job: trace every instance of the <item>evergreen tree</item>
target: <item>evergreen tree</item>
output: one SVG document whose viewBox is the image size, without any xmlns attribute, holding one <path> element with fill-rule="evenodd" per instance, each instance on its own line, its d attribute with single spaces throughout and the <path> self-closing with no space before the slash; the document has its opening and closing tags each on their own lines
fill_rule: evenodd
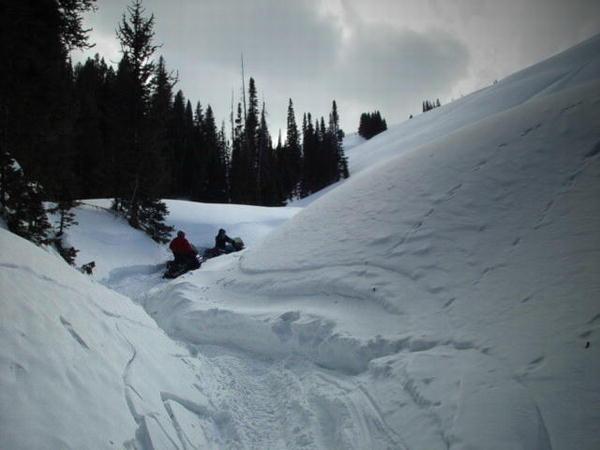
<svg viewBox="0 0 600 450">
<path fill-rule="evenodd" d="M 201 104 L 197 102 L 193 119 L 191 141 L 188 151 L 189 151 L 188 163 L 190 166 L 191 188 L 190 197 L 194 200 L 204 201 L 204 197 L 207 189 L 208 152 L 207 145 L 206 115 L 203 111 Z M 186 105 L 186 127 L 189 127 L 189 112 Z"/>
<path fill-rule="evenodd" d="M 339 116 L 336 102 L 333 101 L 328 125 L 326 128 L 324 117 L 316 120 L 313 127 L 311 113 L 305 114 L 303 121 L 303 166 L 301 184 L 301 197 L 307 196 L 341 179 L 349 177 L 347 163 L 342 144 L 344 133 L 339 126 Z"/>
<path fill-rule="evenodd" d="M 173 232 L 173 227 L 169 226 L 164 223 L 164 219 L 168 214 L 168 210 L 166 204 L 157 198 L 147 197 L 143 197 L 140 204 L 139 221 L 143 224 L 145 232 L 157 243 L 165 243 L 169 242 L 171 233 Z"/>
<path fill-rule="evenodd" d="M 243 150 L 243 126 L 242 107 L 241 103 L 238 103 L 237 112 L 233 134 L 232 148 L 231 153 L 231 163 L 229 175 L 230 195 L 232 203 L 242 203 L 244 196 L 244 189 L 247 184 L 245 168 L 247 164 L 245 160 L 246 156 Z"/>
<path fill-rule="evenodd" d="M 7 223 L 9 230 L 39 245 L 48 242 L 48 233 L 51 227 L 42 203 L 43 199 L 43 193 L 39 183 L 28 180 L 21 168 L 8 152 L 0 151 L 0 213 Z"/>
<path fill-rule="evenodd" d="M 220 203 L 226 203 L 230 201 L 229 180 L 230 156 L 229 150 L 230 150 L 224 121 L 223 120 L 218 136 L 218 153 L 219 169 L 218 173 L 215 177 L 215 192 L 218 192 L 218 196 L 215 200 Z"/>
<path fill-rule="evenodd" d="M 284 150 L 284 162 L 282 170 L 283 182 L 283 188 L 288 199 L 298 194 L 298 187 L 302 173 L 302 153 L 298 128 L 296 123 L 292 100 L 289 100 L 287 119 L 287 125 L 286 144 Z"/>
<path fill-rule="evenodd" d="M 258 200 L 258 157 L 257 144 L 259 125 L 259 116 L 257 94 L 254 78 L 250 78 L 249 83 L 247 109 L 244 120 L 242 115 L 241 104 L 238 105 L 238 112 L 235 124 L 234 140 L 232 149 L 231 170 L 230 183 L 231 181 L 231 198 L 233 203 L 252 204 L 256 204 Z"/>
<path fill-rule="evenodd" d="M 266 109 L 264 103 L 261 112 L 257 141 L 257 150 L 258 156 L 257 179 L 258 191 L 257 204 L 269 206 L 275 206 L 282 205 L 284 199 L 281 190 L 279 175 L 276 162 L 275 153 L 272 147 L 272 141 L 268 129 L 266 121 Z"/>
<path fill-rule="evenodd" d="M 174 163 L 172 169 L 173 185 L 172 189 L 175 196 L 183 197 L 189 193 L 184 181 L 184 175 L 186 160 L 186 140 L 185 117 L 185 99 L 182 91 L 180 89 L 175 96 L 171 115 L 170 136 L 170 141 L 172 149 Z"/>
<path fill-rule="evenodd" d="M 65 247 L 62 239 L 65 230 L 69 227 L 78 223 L 75 219 L 75 215 L 72 209 L 80 204 L 79 202 L 72 200 L 63 200 L 65 201 L 60 201 L 48 210 L 49 213 L 58 215 L 58 225 L 53 237 L 49 237 L 49 242 L 51 242 L 66 262 L 70 265 L 74 265 L 76 256 L 79 251 L 74 247 Z"/>
<path fill-rule="evenodd" d="M 172 123 L 173 103 L 173 93 L 172 89 L 176 81 L 175 77 L 167 71 L 165 62 L 163 57 L 161 56 L 158 61 L 152 83 L 152 91 L 150 101 L 150 112 L 149 117 L 150 123 L 151 139 L 157 147 L 160 158 L 161 166 L 161 177 L 155 181 L 160 183 L 160 192 L 167 195 L 172 195 L 173 179 L 175 164 L 175 157 L 173 153 L 173 147 L 171 139 L 170 127 Z"/>
<path fill-rule="evenodd" d="M 335 175 L 333 179 L 337 181 L 341 178 L 348 178 L 349 176 L 347 163 L 347 159 L 344 152 L 343 145 L 344 132 L 339 128 L 339 115 L 337 109 L 337 105 L 335 100 L 332 101 L 332 111 L 330 115 L 329 128 L 328 132 L 329 132 L 334 155 L 335 166 Z"/>
<path fill-rule="evenodd" d="M 245 174 L 244 178 L 246 183 L 245 188 L 245 194 L 243 198 L 243 203 L 253 204 L 257 204 L 258 196 L 258 153 L 257 144 L 259 124 L 259 115 L 257 93 L 254 79 L 251 77 L 249 81 L 248 98 L 248 108 L 244 128 L 244 137 L 242 143 L 242 150 L 245 155 L 244 158 L 245 165 L 244 170 Z"/>
<path fill-rule="evenodd" d="M 155 65 L 151 58 L 158 46 L 153 44 L 154 32 L 154 16 L 144 17 L 145 12 L 140 0 L 133 0 L 132 5 L 127 7 L 127 13 L 123 16 L 117 32 L 124 58 L 128 63 L 127 69 L 131 90 L 127 98 L 127 119 L 129 119 L 129 127 L 123 130 L 125 143 L 123 163 L 128 175 L 128 180 L 123 197 L 116 201 L 125 208 L 127 217 L 132 227 L 142 229 L 157 241 L 166 239 L 168 227 L 163 228 L 157 225 L 162 223 L 167 212 L 165 206 L 158 198 L 160 191 L 160 183 L 156 183 L 162 175 L 160 148 L 152 141 L 151 124 L 149 117 L 149 104 L 151 89 L 150 80 L 155 71 Z"/>
<path fill-rule="evenodd" d="M 204 121 L 204 150 L 206 157 L 206 181 L 205 190 L 203 194 L 203 201 L 212 202 L 226 202 L 228 198 L 227 191 L 227 179 L 226 158 L 225 154 L 226 148 L 224 147 L 223 138 L 217 129 L 212 108 L 208 105 L 206 111 Z"/>
<path fill-rule="evenodd" d="M 423 101 L 423 106 L 422 108 L 423 112 L 426 112 L 441 106 L 439 99 L 439 98 L 435 100 L 437 101 L 431 101 L 427 100 Z"/>
<path fill-rule="evenodd" d="M 188 99 L 185 106 L 182 126 L 183 136 L 183 143 L 182 178 L 183 196 L 197 201 L 199 193 L 202 189 L 201 186 L 203 181 L 202 156 L 200 155 L 202 134 L 201 130 L 197 130 L 194 123 L 194 116 L 191 103 Z"/>
<path fill-rule="evenodd" d="M 104 61 L 97 53 L 94 58 L 89 58 L 82 64 L 76 66 L 74 76 L 74 102 L 77 110 L 74 129 L 73 142 L 74 156 L 73 160 L 74 172 L 77 178 L 75 198 L 97 198 L 113 194 L 106 191 L 106 187 L 110 185 L 109 146 L 109 126 L 107 94 L 107 86 L 109 74 L 109 69 Z"/>
<path fill-rule="evenodd" d="M 378 134 L 388 129 L 386 121 L 382 117 L 379 111 L 376 111 L 372 113 L 362 113 L 361 115 L 359 127 L 358 131 L 359 135 L 365 138 L 365 139 L 369 139 Z"/>
<path fill-rule="evenodd" d="M 119 62 L 115 77 L 112 83 L 112 92 L 110 108 L 111 128 L 113 135 L 113 140 L 110 152 L 110 182 L 114 199 L 113 207 L 116 212 L 127 214 L 128 210 L 128 203 L 134 188 L 131 178 L 138 170 L 137 165 L 139 161 L 138 154 L 135 150 L 134 138 L 139 134 L 134 131 L 136 119 L 136 106 L 138 102 L 136 96 L 134 86 L 136 82 L 134 78 L 131 64 L 127 52 Z"/>
<path fill-rule="evenodd" d="M 313 127 L 311 114 L 309 113 L 303 115 L 303 156 L 304 154 L 301 185 L 301 196 L 304 197 L 313 193 L 317 183 L 315 175 L 318 168 L 317 152 L 318 142 L 314 127 Z"/>
</svg>

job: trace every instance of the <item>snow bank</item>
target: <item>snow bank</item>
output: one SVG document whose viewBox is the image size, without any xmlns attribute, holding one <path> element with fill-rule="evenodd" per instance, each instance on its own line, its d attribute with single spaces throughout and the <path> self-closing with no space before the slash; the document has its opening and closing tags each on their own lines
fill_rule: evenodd
<svg viewBox="0 0 600 450">
<path fill-rule="evenodd" d="M 395 446 L 389 430 L 366 396 L 343 385 L 323 371 L 315 371 L 307 362 L 291 360 L 272 362 L 251 358 L 220 348 L 181 346 L 170 340 L 139 306 L 67 266 L 61 260 L 4 230 L 0 230 L 0 306 L 2 310 L 0 360 L 0 449 L 70 449 L 93 448 L 159 449 L 352 448 L 378 448 Z M 370 433 L 371 429 L 385 430 L 379 433 Z"/>
<path fill-rule="evenodd" d="M 193 439 L 201 448 L 218 448 L 229 439 L 226 430 L 221 430 L 222 441 L 213 440 L 219 433 L 221 411 L 216 410 L 206 395 L 202 362 L 197 358 L 190 358 L 186 350 L 170 341 L 139 306 L 72 269 L 58 259 L 5 230 L 0 230 L 0 305 L 2 312 L 0 327 L 0 449 L 158 448 L 165 449 L 186 448 L 185 442 Z M 191 422 L 196 429 L 185 429 Z"/>
</svg>

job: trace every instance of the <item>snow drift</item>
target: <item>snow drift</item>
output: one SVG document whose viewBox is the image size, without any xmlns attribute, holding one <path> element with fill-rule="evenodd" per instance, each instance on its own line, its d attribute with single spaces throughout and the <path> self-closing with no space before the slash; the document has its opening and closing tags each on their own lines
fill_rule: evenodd
<svg viewBox="0 0 600 450">
<path fill-rule="evenodd" d="M 96 283 L 24 240 L 0 229 L 0 275 L 2 319 L 0 330 L 1 345 L 0 350 L 0 445 L 3 449 L 112 448 L 179 448 L 180 442 L 192 435 L 183 431 L 192 416 L 214 435 L 212 428 L 218 428 L 221 418 L 204 393 L 202 360 L 188 357 L 188 351 L 169 340 L 143 310 L 128 299 Z M 215 443 L 204 435 L 200 426 L 195 432 L 196 445 L 204 449 Z"/>
</svg>

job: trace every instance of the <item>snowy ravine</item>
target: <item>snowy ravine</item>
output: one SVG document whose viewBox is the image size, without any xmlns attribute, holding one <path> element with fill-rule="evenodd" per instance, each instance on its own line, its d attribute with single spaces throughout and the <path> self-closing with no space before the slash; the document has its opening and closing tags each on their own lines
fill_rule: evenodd
<svg viewBox="0 0 600 450">
<path fill-rule="evenodd" d="M 0 228 L 0 449 L 112 448 L 162 449 L 600 449 L 600 200 L 600 36 L 480 91 L 414 118 L 348 150 L 352 178 L 288 208 L 262 208 L 169 201 L 170 222 L 186 232 L 196 246 L 208 247 L 219 227 L 245 239 L 248 250 L 207 261 L 200 269 L 170 282 L 160 277 L 169 253 L 107 212 L 107 201 L 87 201 L 76 211 L 80 225 L 69 230 L 67 239 L 79 249 L 78 264 L 96 260 L 97 272 L 91 280 L 42 250 Z"/>
</svg>

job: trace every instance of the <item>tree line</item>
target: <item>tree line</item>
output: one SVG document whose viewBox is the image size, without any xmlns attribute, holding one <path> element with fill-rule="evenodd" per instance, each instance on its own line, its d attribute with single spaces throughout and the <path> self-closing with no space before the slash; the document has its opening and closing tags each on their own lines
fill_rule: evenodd
<svg viewBox="0 0 600 450">
<path fill-rule="evenodd" d="M 358 130 L 358 134 L 368 140 L 374 136 L 382 132 L 387 130 L 387 124 L 385 119 L 381 115 L 380 111 L 375 111 L 371 113 L 362 113 L 360 117 L 359 127 Z"/>
<path fill-rule="evenodd" d="M 422 112 L 426 112 L 439 107 L 441 106 L 441 102 L 440 102 L 439 98 L 434 101 L 426 100 L 422 102 Z"/>
<path fill-rule="evenodd" d="M 223 121 L 218 125 L 210 105 L 193 104 L 180 90 L 174 93 L 177 78 L 167 69 L 164 57 L 154 58 L 159 46 L 154 43 L 154 15 L 146 15 L 141 0 L 133 0 L 118 25 L 117 35 L 123 55 L 115 68 L 98 55 L 72 67 L 69 56 L 71 49 L 90 47 L 81 17 L 83 13 L 95 8 L 94 0 L 24 0 L 1 4 L 0 55 L 7 65 L 0 75 L 0 211 L 11 230 L 38 243 L 53 242 L 60 246 L 62 231 L 73 222 L 72 209 L 79 198 L 112 198 L 114 211 L 127 219 L 131 226 L 146 231 L 156 242 L 166 242 L 173 230 L 164 223 L 168 212 L 163 198 L 177 198 L 208 202 L 227 202 L 274 206 L 285 204 L 289 199 L 308 195 L 349 175 L 342 144 L 343 132 L 339 127 L 339 117 L 335 100 L 328 119 L 314 119 L 310 113 L 303 114 L 301 129 L 297 126 L 292 100 L 288 104 L 285 142 L 280 136 L 274 146 L 266 121 L 266 104 L 259 105 L 255 79 L 249 78 L 248 93 L 231 113 L 229 134 Z M 48 206 L 43 202 L 52 202 L 51 209 L 59 218 L 58 225 L 52 228 L 47 219 Z"/>
</svg>

